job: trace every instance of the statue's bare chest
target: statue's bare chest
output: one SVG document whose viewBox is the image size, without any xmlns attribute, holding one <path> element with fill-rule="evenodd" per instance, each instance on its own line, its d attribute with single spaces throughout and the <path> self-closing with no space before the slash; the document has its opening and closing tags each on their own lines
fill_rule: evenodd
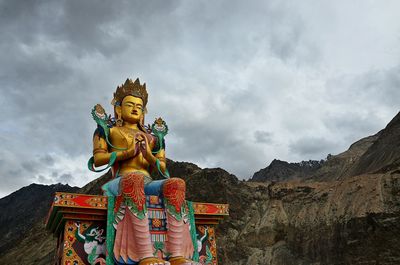
<svg viewBox="0 0 400 265">
<path fill-rule="evenodd" d="M 113 145 L 116 146 L 120 148 L 127 148 L 132 145 L 136 145 L 143 144 L 146 140 L 151 148 L 153 148 L 154 142 L 153 144 L 152 137 L 148 135 L 147 135 L 141 131 L 137 130 L 135 130 L 123 127 L 113 127 L 110 133 L 110 138 Z"/>
</svg>

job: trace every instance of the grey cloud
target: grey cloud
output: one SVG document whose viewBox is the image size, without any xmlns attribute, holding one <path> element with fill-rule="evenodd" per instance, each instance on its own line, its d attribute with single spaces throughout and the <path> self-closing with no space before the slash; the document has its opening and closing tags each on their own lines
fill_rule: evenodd
<svg viewBox="0 0 400 265">
<path fill-rule="evenodd" d="M 254 132 L 254 135 L 256 143 L 264 143 L 268 144 L 272 142 L 272 134 L 271 132 L 263 131 L 258 131 L 258 130 Z"/>
<path fill-rule="evenodd" d="M 11 169 L 6 171 L 7 175 L 12 176 L 16 178 L 20 177 L 20 176 L 23 171 L 19 168 L 17 169 Z"/>
<path fill-rule="evenodd" d="M 61 175 L 57 178 L 58 183 L 59 182 L 64 183 L 70 183 L 73 178 L 73 176 L 69 173 L 65 173 Z"/>
<path fill-rule="evenodd" d="M 223 165 L 224 168 L 236 174 L 241 178 L 251 176 L 252 170 L 258 163 L 262 163 L 263 158 L 260 154 L 262 148 L 255 145 L 251 134 L 246 134 L 246 128 L 234 122 L 237 117 L 233 116 L 225 116 L 225 120 L 220 120 L 218 116 L 214 117 L 208 116 L 204 119 L 183 119 L 175 121 L 170 126 L 172 131 L 169 139 L 174 136 L 174 139 L 169 146 L 167 138 L 167 154 L 173 154 L 172 159 L 180 160 L 197 161 L 209 167 L 217 167 Z"/>
<path fill-rule="evenodd" d="M 39 160 L 40 162 L 50 166 L 53 166 L 55 162 L 54 158 L 49 154 L 47 154 L 39 158 Z"/>
<path fill-rule="evenodd" d="M 342 136 L 339 141 L 348 143 L 352 143 L 357 140 L 366 136 L 374 134 L 383 128 L 384 122 L 380 124 L 378 122 L 380 119 L 373 110 L 367 112 L 367 114 L 363 115 L 348 110 L 348 111 L 342 113 L 328 114 L 322 118 L 322 121 L 327 128 L 334 133 Z"/>
<path fill-rule="evenodd" d="M 11 192 L 11 191 L 16 190 L 30 183 L 31 183 L 32 179 L 28 178 L 24 178 L 24 176 L 21 169 L 10 169 L 12 170 L 6 169 L 9 167 L 3 167 L 0 169 L 1 175 L 1 179 L 2 185 L 0 185 L 0 197 L 4 196 Z M 10 165 L 10 162 L 6 164 Z"/>
<path fill-rule="evenodd" d="M 389 122 L 392 117 L 387 117 L 383 114 L 389 112 L 393 115 L 398 111 L 399 106 L 397 98 L 400 98 L 400 65 L 386 69 L 367 71 L 354 76 L 347 75 L 328 80 L 326 98 L 332 104 L 342 107 L 334 112 L 327 111 L 322 119 L 323 122 L 328 129 L 339 133 L 349 142 L 354 141 L 366 135 L 370 135 L 374 134 L 385 126 Z"/>
<path fill-rule="evenodd" d="M 312 159 L 319 159 L 326 156 L 326 154 L 327 154 L 333 150 L 335 145 L 334 141 L 329 140 L 319 137 L 303 137 L 289 144 L 289 147 L 290 151 L 297 153 L 304 157 L 308 157 Z"/>
<path fill-rule="evenodd" d="M 368 115 L 362 116 L 357 113 L 353 113 L 350 111 L 345 112 L 347 113 L 343 113 L 332 115 L 326 115 L 324 122 L 327 127 L 338 130 L 339 132 L 348 131 L 365 131 L 381 129 L 377 127 L 377 123 L 373 121 L 379 118 L 375 116 L 374 113 L 368 113 Z"/>
<path fill-rule="evenodd" d="M 366 90 L 366 94 L 370 94 L 377 95 L 381 99 L 382 103 L 387 104 L 394 106 L 398 106 L 398 100 L 400 97 L 400 65 L 384 70 L 369 72 L 356 79 L 361 82 L 361 87 Z"/>
<path fill-rule="evenodd" d="M 299 43 L 304 26 L 300 18 L 295 16 L 295 15 L 289 19 L 283 21 L 275 18 L 274 20 L 269 20 L 271 28 L 275 29 L 271 33 L 271 37 L 269 42 L 272 52 L 276 54 L 276 56 L 285 60 L 294 56 L 295 56 L 295 50 Z"/>
<path fill-rule="evenodd" d="M 328 80 L 327 85 L 327 97 L 336 102 L 340 102 L 357 106 L 357 104 L 364 105 L 363 103 L 373 103 L 378 102 L 385 105 L 394 106 L 398 105 L 396 99 L 400 97 L 400 90 L 398 89 L 400 85 L 400 64 L 386 69 L 372 70 L 354 75 L 340 75 Z M 372 108 L 371 111 L 375 111 Z"/>
<path fill-rule="evenodd" d="M 98 51 L 108 55 L 113 52 L 119 52 L 122 45 L 126 45 L 125 42 L 110 35 L 106 26 L 119 18 L 117 9 L 122 7 L 108 2 L 103 2 L 85 1 L 84 3 L 79 1 L 60 1 L 56 2 L 48 1 L 30 1 L 30 5 L 19 1 L 4 1 L 1 11 L 3 10 L 1 22 L 3 32 L 13 37 L 17 40 L 28 45 L 34 44 L 47 38 L 51 42 L 62 42 L 74 50 L 81 56 L 86 52 L 91 52 Z"/>
<path fill-rule="evenodd" d="M 35 174 L 37 171 L 37 167 L 36 169 L 37 165 L 32 161 L 25 161 L 21 163 L 22 168 L 27 171 L 33 174 Z"/>
<path fill-rule="evenodd" d="M 51 183 L 52 179 L 46 177 L 42 175 L 38 175 L 37 177 L 37 181 L 40 183 Z"/>
</svg>

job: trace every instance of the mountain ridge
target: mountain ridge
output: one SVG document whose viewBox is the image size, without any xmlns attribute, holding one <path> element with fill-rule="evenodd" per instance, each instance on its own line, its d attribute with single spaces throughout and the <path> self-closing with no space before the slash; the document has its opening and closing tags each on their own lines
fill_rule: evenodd
<svg viewBox="0 0 400 265">
<path fill-rule="evenodd" d="M 400 166 L 400 111 L 388 124 L 385 128 L 373 135 L 365 137 L 355 142 L 345 151 L 336 155 L 328 155 L 326 160 L 316 161 L 310 160 L 297 163 L 291 163 L 274 159 L 267 167 L 259 170 L 250 179 L 250 181 L 288 181 L 292 180 L 307 181 L 329 181 L 369 173 L 384 173 L 397 168 Z M 308 162 L 315 166 L 303 166 L 301 165 Z"/>
</svg>

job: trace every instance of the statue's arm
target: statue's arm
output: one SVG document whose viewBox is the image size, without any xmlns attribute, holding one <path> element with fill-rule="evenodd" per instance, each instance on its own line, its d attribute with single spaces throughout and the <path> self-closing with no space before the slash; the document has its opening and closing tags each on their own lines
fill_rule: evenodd
<svg viewBox="0 0 400 265">
<path fill-rule="evenodd" d="M 94 165 L 97 167 L 101 166 L 106 165 L 109 163 L 112 152 L 109 152 L 107 143 L 105 139 L 99 132 L 95 132 L 95 133 L 93 137 L 93 149 Z M 128 148 L 127 150 L 121 151 L 115 151 L 116 155 L 116 161 L 118 161 L 125 160 L 133 156 L 134 152 L 134 148 Z"/>
<path fill-rule="evenodd" d="M 157 158 L 160 162 L 160 168 L 161 170 L 165 175 L 166 171 L 166 160 L 165 151 L 166 150 L 162 149 L 156 154 L 155 153 L 156 160 Z"/>
</svg>

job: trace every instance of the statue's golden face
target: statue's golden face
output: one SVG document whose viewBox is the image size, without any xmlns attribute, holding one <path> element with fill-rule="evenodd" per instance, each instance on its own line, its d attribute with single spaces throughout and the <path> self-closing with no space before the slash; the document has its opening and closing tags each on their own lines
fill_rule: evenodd
<svg viewBox="0 0 400 265">
<path fill-rule="evenodd" d="M 125 96 L 121 104 L 121 116 L 124 121 L 131 123 L 139 123 L 140 119 L 143 114 L 143 108 L 144 108 L 142 99 L 137 97 L 131 96 Z"/>
</svg>

